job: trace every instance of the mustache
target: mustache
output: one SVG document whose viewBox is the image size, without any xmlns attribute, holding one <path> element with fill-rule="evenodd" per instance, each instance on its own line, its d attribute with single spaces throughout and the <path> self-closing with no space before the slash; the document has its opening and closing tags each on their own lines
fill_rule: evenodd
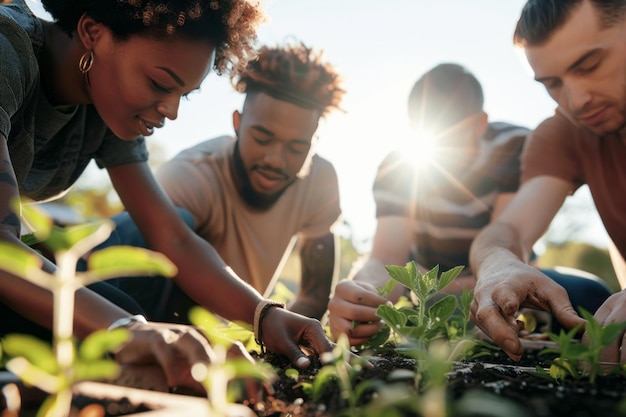
<svg viewBox="0 0 626 417">
<path fill-rule="evenodd" d="M 253 167 L 252 165 L 252 170 L 270 172 L 282 177 L 284 178 L 282 179 L 288 179 L 289 175 L 283 171 L 283 170 L 266 165 L 254 165 Z"/>
</svg>

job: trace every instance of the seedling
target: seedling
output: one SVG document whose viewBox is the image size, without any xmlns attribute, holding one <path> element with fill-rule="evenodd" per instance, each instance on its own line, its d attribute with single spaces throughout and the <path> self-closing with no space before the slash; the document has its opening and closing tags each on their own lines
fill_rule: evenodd
<svg viewBox="0 0 626 417">
<path fill-rule="evenodd" d="M 558 344 L 559 348 L 549 348 L 542 350 L 540 354 L 555 353 L 559 355 L 550 366 L 549 375 L 557 381 L 568 377 L 577 378 L 585 376 L 589 378 L 590 383 L 594 383 L 598 376 L 604 372 L 606 365 L 601 362 L 600 357 L 601 352 L 619 337 L 626 328 L 626 322 L 618 323 L 611 323 L 605 326 L 600 325 L 593 315 L 584 308 L 580 308 L 580 314 L 586 321 L 585 330 L 588 337 L 588 343 L 580 343 L 574 339 L 580 329 L 580 325 L 566 332 L 562 329 L 558 335 L 550 332 L 548 334 L 551 339 Z M 608 373 L 619 372 L 623 369 L 618 363 Z"/>
<path fill-rule="evenodd" d="M 67 416 L 71 407 L 72 385 L 80 379 L 111 376 L 114 372 L 115 364 L 111 361 L 101 360 L 103 353 L 114 349 L 124 342 L 128 336 L 126 331 L 97 333 L 83 342 L 80 347 L 78 361 L 75 354 L 76 344 L 73 336 L 74 295 L 77 289 L 100 280 L 104 280 L 120 276 L 153 275 L 174 276 L 177 268 L 163 255 L 145 249 L 130 247 L 113 247 L 99 251 L 89 257 L 87 272 L 76 272 L 77 261 L 94 247 L 106 239 L 114 228 L 113 222 L 104 220 L 73 227 L 61 228 L 53 225 L 52 220 L 42 211 L 27 202 L 21 203 L 17 198 L 13 203 L 13 208 L 32 229 L 34 237 L 54 253 L 57 268 L 52 275 L 42 269 L 42 258 L 17 245 L 0 242 L 0 268 L 52 292 L 53 296 L 53 328 L 52 355 L 47 348 L 31 338 L 19 336 L 7 336 L 3 342 L 5 352 L 17 357 L 7 361 L 6 367 L 28 383 L 32 384 L 51 394 L 40 410 L 38 416 Z"/>
<path fill-rule="evenodd" d="M 367 380 L 362 382 L 355 386 L 355 378 L 361 371 L 366 361 L 358 357 L 349 358 L 349 343 L 346 335 L 341 334 L 335 347 L 332 352 L 328 352 L 321 355 L 321 361 L 325 364 L 316 375 L 311 388 L 311 393 L 314 401 L 319 400 L 325 388 L 332 382 L 337 383 L 343 400 L 348 404 L 347 413 L 348 416 L 354 416 L 359 415 L 357 408 L 359 401 L 364 393 L 374 390 L 381 386 L 382 381 L 378 380 Z"/>
<path fill-rule="evenodd" d="M 399 308 L 386 305 L 378 306 L 377 313 L 397 336 L 401 343 L 408 344 L 423 350 L 436 338 L 445 337 L 453 343 L 455 339 L 465 337 L 469 318 L 469 306 L 472 296 L 471 292 L 465 291 L 461 296 L 460 306 L 455 296 L 450 294 L 443 294 L 443 289 L 455 279 L 462 270 L 462 265 L 440 274 L 437 266 L 422 275 L 412 260 L 405 267 L 397 266 L 386 266 L 391 279 L 382 291 L 388 294 L 399 283 L 409 289 L 411 298 L 414 304 L 409 307 L 404 306 Z M 460 308 L 460 313 L 455 312 Z"/>
<path fill-rule="evenodd" d="M 274 380 L 276 375 L 272 367 L 264 363 L 255 363 L 249 358 L 241 357 L 229 358 L 228 352 L 236 343 L 222 321 L 202 307 L 197 306 L 191 309 L 189 317 L 192 324 L 201 329 L 211 344 L 214 355 L 210 358 L 211 362 L 207 365 L 199 363 L 192 366 L 192 376 L 205 387 L 208 395 L 207 410 L 207 416 L 219 417 L 228 415 L 229 404 L 234 402 L 234 393 L 229 393 L 229 384 L 236 380 L 254 380 L 264 383 L 268 383 Z"/>
</svg>

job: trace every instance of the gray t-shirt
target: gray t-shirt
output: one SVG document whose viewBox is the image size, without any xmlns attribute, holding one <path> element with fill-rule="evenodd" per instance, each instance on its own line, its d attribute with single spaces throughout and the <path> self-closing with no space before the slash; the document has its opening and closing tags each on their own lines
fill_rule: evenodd
<svg viewBox="0 0 626 417">
<path fill-rule="evenodd" d="M 45 43 L 42 23 L 30 10 L 23 0 L 15 0 L 10 3 L 0 5 L 0 131 L 8 140 L 9 153 L 22 195 L 37 200 L 49 199 L 60 194 L 75 182 L 93 158 L 101 168 L 111 167 L 148 160 L 148 154 L 144 137 L 131 141 L 124 141 L 116 137 L 106 126 L 93 105 L 79 105 L 61 109 L 52 107 L 44 95 L 41 87 L 37 57 Z"/>
</svg>

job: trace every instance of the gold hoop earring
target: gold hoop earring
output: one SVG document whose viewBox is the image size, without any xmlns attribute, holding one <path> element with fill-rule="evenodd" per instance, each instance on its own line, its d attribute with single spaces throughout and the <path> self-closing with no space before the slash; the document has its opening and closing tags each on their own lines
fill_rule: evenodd
<svg viewBox="0 0 626 417">
<path fill-rule="evenodd" d="M 89 51 L 84 53 L 81 57 L 78 64 L 78 67 L 81 73 L 84 74 L 88 73 L 92 67 L 94 60 L 94 55 L 92 50 Z"/>
</svg>

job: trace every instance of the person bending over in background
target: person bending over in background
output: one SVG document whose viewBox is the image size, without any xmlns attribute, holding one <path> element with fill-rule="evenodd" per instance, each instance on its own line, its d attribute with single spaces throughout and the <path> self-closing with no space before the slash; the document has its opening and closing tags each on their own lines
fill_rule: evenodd
<svg viewBox="0 0 626 417">
<path fill-rule="evenodd" d="M 466 266 L 461 274 L 444 291 L 459 295 L 464 288 L 473 289 L 475 281 L 468 259 L 470 246 L 474 237 L 502 211 L 517 190 L 519 179 L 519 157 L 529 129 L 502 122 L 489 122 L 483 107 L 483 90 L 477 78 L 462 66 L 454 63 L 442 63 L 427 71 L 415 84 L 410 94 L 408 107 L 411 126 L 416 133 L 415 142 L 432 141 L 433 151 L 431 157 L 394 152 L 385 158 L 379 167 L 373 190 L 377 208 L 377 226 L 371 252 L 351 278 L 340 282 L 329 305 L 330 328 L 334 337 L 346 332 L 352 345 L 362 344 L 380 328 L 380 321 L 375 314 L 378 306 L 389 300 L 377 294 L 376 288 L 381 287 L 390 279 L 384 265 L 404 265 L 412 259 L 423 273 L 438 265 L 442 272 L 457 266 Z M 601 281 L 546 271 L 556 281 L 568 286 L 575 303 L 594 310 L 611 294 Z M 395 302 L 405 288 L 398 285 L 388 299 Z M 415 152 L 426 152 L 427 147 L 417 147 Z M 361 323 L 353 329 L 352 322 Z"/>
</svg>

